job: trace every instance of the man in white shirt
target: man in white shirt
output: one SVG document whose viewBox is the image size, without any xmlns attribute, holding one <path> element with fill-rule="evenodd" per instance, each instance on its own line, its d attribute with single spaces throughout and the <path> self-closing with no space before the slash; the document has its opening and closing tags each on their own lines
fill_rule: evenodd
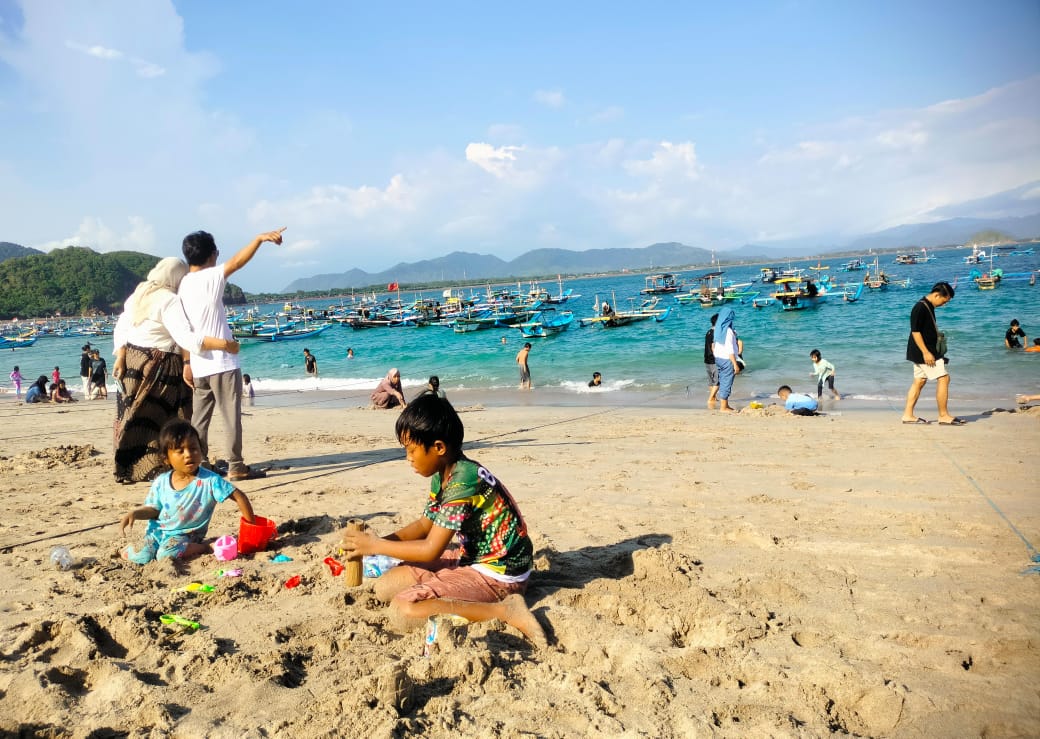
<svg viewBox="0 0 1040 739">
<path fill-rule="evenodd" d="M 225 426 L 228 457 L 228 479 L 234 481 L 265 477 L 265 472 L 250 469 L 243 461 L 241 414 L 242 379 L 238 355 L 218 350 L 194 352 L 184 362 L 184 381 L 194 388 L 192 424 L 201 437 L 203 458 L 209 458 L 208 430 L 214 410 L 218 408 Z M 212 235 L 204 231 L 197 231 L 184 237 L 182 251 L 189 266 L 189 273 L 182 279 L 178 292 L 193 330 L 201 335 L 233 339 L 223 304 L 224 288 L 229 277 L 247 264 L 263 242 L 282 243 L 283 228 L 257 236 L 224 264 L 217 265 L 219 253 Z"/>
</svg>

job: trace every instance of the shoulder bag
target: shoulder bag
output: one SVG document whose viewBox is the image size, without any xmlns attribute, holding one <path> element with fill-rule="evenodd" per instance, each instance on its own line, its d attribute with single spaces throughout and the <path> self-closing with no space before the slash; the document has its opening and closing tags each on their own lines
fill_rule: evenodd
<svg viewBox="0 0 1040 739">
<path fill-rule="evenodd" d="M 929 314 L 932 318 L 936 331 L 936 358 L 945 358 L 948 348 L 947 338 L 944 332 L 939 330 L 935 319 L 934 310 L 931 305 L 925 306 L 929 310 Z M 923 300 L 920 302 L 928 302 Z"/>
</svg>

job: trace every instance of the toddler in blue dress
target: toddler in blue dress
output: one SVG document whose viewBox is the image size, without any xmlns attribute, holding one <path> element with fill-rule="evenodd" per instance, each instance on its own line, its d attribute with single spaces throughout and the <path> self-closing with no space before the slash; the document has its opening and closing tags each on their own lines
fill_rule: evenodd
<svg viewBox="0 0 1040 739">
<path fill-rule="evenodd" d="M 132 531 L 134 520 L 148 520 L 143 545 L 139 550 L 129 546 L 122 554 L 137 565 L 164 558 L 186 558 L 211 551 L 211 546 L 203 542 L 216 504 L 230 498 L 237 504 L 243 518 L 249 523 L 255 523 L 254 513 L 248 498 L 231 483 L 210 470 L 200 467 L 202 460 L 201 442 L 197 430 L 186 420 L 174 419 L 164 425 L 159 436 L 159 447 L 172 469 L 161 474 L 153 481 L 144 505 L 125 514 L 121 519 L 121 530 L 125 535 L 128 525 Z"/>
</svg>

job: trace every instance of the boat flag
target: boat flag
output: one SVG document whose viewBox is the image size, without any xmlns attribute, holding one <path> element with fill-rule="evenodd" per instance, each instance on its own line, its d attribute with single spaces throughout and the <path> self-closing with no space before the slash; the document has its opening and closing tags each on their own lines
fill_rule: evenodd
<svg viewBox="0 0 1040 739">
<path fill-rule="evenodd" d="M 388 293 L 389 292 L 397 291 L 399 289 L 399 285 L 396 281 L 388 284 L 387 289 Z"/>
</svg>

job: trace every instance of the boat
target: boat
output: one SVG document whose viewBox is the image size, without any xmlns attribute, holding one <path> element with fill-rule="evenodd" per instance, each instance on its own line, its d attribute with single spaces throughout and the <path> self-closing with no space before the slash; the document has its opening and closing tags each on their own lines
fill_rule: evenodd
<svg viewBox="0 0 1040 739">
<path fill-rule="evenodd" d="M 897 279 L 887 274 L 879 268 L 879 261 L 877 256 L 874 261 L 873 270 L 868 269 L 863 282 L 868 288 L 876 290 L 884 290 L 891 286 L 909 287 L 911 283 L 910 278 L 901 279 Z"/>
<path fill-rule="evenodd" d="M 848 261 L 840 267 L 839 271 L 845 272 L 865 270 L 866 266 L 865 263 L 860 259 L 856 258 Z"/>
<path fill-rule="evenodd" d="M 322 322 L 317 324 L 312 324 L 304 326 L 295 326 L 288 328 L 277 328 L 273 330 L 259 332 L 250 338 L 262 341 L 269 342 L 280 341 L 304 339 L 313 337 L 328 329 L 333 324 L 330 322 Z"/>
<path fill-rule="evenodd" d="M 971 254 L 964 257 L 963 259 L 965 264 L 973 265 L 982 263 L 986 259 L 988 258 L 986 251 L 977 245 L 973 245 Z"/>
<path fill-rule="evenodd" d="M 675 294 L 683 289 L 684 285 L 680 279 L 680 275 L 671 273 L 662 273 L 653 275 L 646 276 L 646 284 L 645 288 L 641 290 L 641 294 L 648 295 Z"/>
<path fill-rule="evenodd" d="M 574 317 L 571 311 L 562 311 L 558 312 L 552 308 L 545 308 L 532 315 L 530 320 L 516 324 L 524 338 L 546 338 L 560 333 L 566 330 L 573 321 Z"/>
<path fill-rule="evenodd" d="M 898 264 L 915 265 L 929 262 L 934 260 L 935 256 L 929 256 L 926 249 L 923 248 L 919 251 L 911 251 L 897 254 L 894 261 Z"/>
<path fill-rule="evenodd" d="M 989 258 L 990 262 L 989 269 L 986 273 L 978 274 L 976 270 L 972 272 L 972 276 L 975 283 L 979 290 L 993 290 L 997 288 L 1002 280 L 1003 276 L 1003 270 L 993 268 L 993 261 L 994 255 L 990 254 Z"/>
<path fill-rule="evenodd" d="M 547 295 L 543 301 L 547 304 L 557 305 L 566 303 L 568 300 L 580 298 L 581 294 L 574 294 L 573 288 L 563 289 L 562 277 L 558 275 L 558 281 L 559 291 L 557 295 Z"/>
<path fill-rule="evenodd" d="M 696 303 L 704 307 L 709 307 L 721 305 L 725 302 L 725 293 L 721 277 L 724 272 L 716 271 L 692 277 L 699 285 L 692 288 L 686 293 L 675 296 L 676 301 L 683 305 Z"/>
<path fill-rule="evenodd" d="M 802 310 L 820 305 L 828 299 L 830 293 L 825 286 L 819 286 L 813 280 L 793 277 L 785 277 L 775 280 L 775 284 L 780 285 L 781 289 L 774 293 L 772 297 L 783 311 L 789 311 Z"/>
<path fill-rule="evenodd" d="M 599 315 L 588 318 L 584 318 L 579 321 L 579 325 L 583 326 L 597 324 L 604 328 L 613 328 L 652 319 L 657 322 L 663 322 L 671 312 L 671 306 L 664 309 L 657 308 L 661 298 L 655 296 L 642 301 L 639 305 L 628 310 L 615 310 L 605 303 Z"/>
<path fill-rule="evenodd" d="M 31 336 L 12 337 L 10 336 L 0 336 L 0 349 L 11 349 L 26 348 L 31 346 L 38 340 L 36 335 Z"/>
</svg>

